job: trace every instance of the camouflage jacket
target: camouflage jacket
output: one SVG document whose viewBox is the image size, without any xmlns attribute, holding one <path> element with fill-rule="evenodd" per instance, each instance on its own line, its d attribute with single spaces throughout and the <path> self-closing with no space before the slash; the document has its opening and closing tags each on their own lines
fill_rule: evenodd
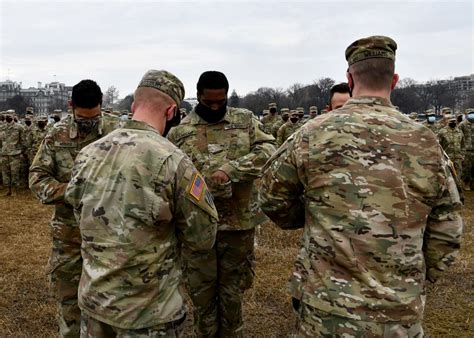
<svg viewBox="0 0 474 338">
<path fill-rule="evenodd" d="M 12 122 L 10 123 L 5 123 L 0 130 L 1 148 L 0 154 L 9 156 L 18 155 L 24 153 L 26 146 L 25 132 L 24 127 L 17 123 Z"/>
<path fill-rule="evenodd" d="M 164 138 L 154 128 L 141 121 L 127 121 L 122 129 L 118 129 L 83 149 L 76 158 L 71 180 L 66 191 L 66 201 L 74 207 L 82 238 L 83 270 L 78 293 L 79 305 L 82 311 L 102 322 L 124 329 L 140 329 L 179 319 L 184 315 L 183 295 L 180 286 L 182 282 L 179 248 L 181 244 L 191 250 L 208 250 L 214 245 L 217 223 L 217 214 L 210 194 L 202 177 L 185 154 Z"/>
<path fill-rule="evenodd" d="M 280 117 L 278 120 L 273 123 L 272 128 L 272 132 L 271 132 L 274 137 L 277 138 L 277 134 L 280 127 L 284 125 L 286 122 Z"/>
<path fill-rule="evenodd" d="M 438 122 L 430 123 L 426 122 L 422 124 L 431 130 L 437 135 L 441 127 L 440 123 Z"/>
<path fill-rule="evenodd" d="M 463 133 L 465 142 L 465 149 L 468 151 L 474 151 L 474 121 L 469 121 L 466 117 L 459 125 L 459 130 L 460 128 Z"/>
<path fill-rule="evenodd" d="M 229 107 L 223 119 L 218 123 L 210 124 L 203 120 L 193 111 L 183 119 L 180 125 L 171 129 L 168 138 L 189 156 L 198 170 L 203 174 L 209 187 L 215 198 L 216 206 L 219 213 L 219 230 L 240 230 L 253 228 L 255 225 L 251 220 L 250 203 L 253 181 L 261 175 L 261 169 L 267 160 L 275 150 L 273 137 L 263 132 L 260 123 L 249 110 Z M 210 180 L 211 175 L 217 170 L 222 170 L 229 176 L 231 181 L 223 185 L 217 185 Z"/>
<path fill-rule="evenodd" d="M 462 220 L 457 211 L 461 204 L 451 169 L 433 133 L 396 110 L 387 100 L 375 97 L 350 98 L 343 107 L 309 122 L 293 135 L 267 163 L 262 177 L 259 198 L 262 210 L 282 228 L 304 227 L 302 245 L 290 283 L 293 297 L 323 311 L 344 317 L 373 322 L 412 322 L 421 320 L 423 314 L 425 279 L 433 281 L 452 264 L 459 249 L 462 231 Z"/>
<path fill-rule="evenodd" d="M 277 146 L 281 146 L 286 140 L 290 136 L 301 127 L 298 122 L 294 123 L 290 121 L 288 121 L 280 127 L 277 133 Z"/>
<path fill-rule="evenodd" d="M 31 157 L 32 159 L 37 152 L 39 148 L 41 143 L 45 137 L 48 131 L 45 126 L 45 128 L 43 129 L 39 129 L 41 128 L 37 127 L 33 129 L 32 134 L 32 141 L 30 149 Z"/>
<path fill-rule="evenodd" d="M 76 225 L 73 211 L 71 206 L 64 203 L 64 193 L 71 176 L 71 172 L 75 158 L 81 149 L 99 138 L 103 135 L 113 131 L 120 121 L 118 118 L 110 115 L 103 115 L 100 125 L 100 133 L 97 129 L 84 137 L 78 135 L 77 128 L 72 116 L 69 116 L 55 124 L 53 128 L 49 131 L 41 144 L 35 157 L 30 167 L 29 176 L 29 186 L 31 190 L 43 204 L 55 204 L 55 209 L 51 221 L 52 238 L 77 243 L 79 240 L 72 227 Z M 63 262 L 55 261 L 58 257 L 52 257 L 49 263 L 49 269 L 52 269 Z"/>
<path fill-rule="evenodd" d="M 453 160 L 463 160 L 465 153 L 465 145 L 463 132 L 457 127 L 453 128 L 448 126 L 443 128 L 438 132 L 438 136 L 439 142 L 449 157 Z"/>
<path fill-rule="evenodd" d="M 260 122 L 263 124 L 262 129 L 265 133 L 274 135 L 275 137 L 275 134 L 273 134 L 275 124 L 278 124 L 281 119 L 280 114 L 279 116 L 276 112 L 275 115 L 269 114 L 268 115 L 263 117 Z"/>
</svg>

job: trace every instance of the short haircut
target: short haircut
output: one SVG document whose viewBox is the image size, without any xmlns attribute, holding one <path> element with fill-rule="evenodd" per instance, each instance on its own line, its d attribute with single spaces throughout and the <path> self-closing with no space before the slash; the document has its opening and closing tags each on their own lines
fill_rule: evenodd
<svg viewBox="0 0 474 338">
<path fill-rule="evenodd" d="M 344 82 L 343 82 L 333 86 L 330 90 L 330 94 L 329 103 L 330 106 L 333 97 L 335 93 L 351 93 L 350 87 L 349 87 L 348 83 Z"/>
<path fill-rule="evenodd" d="M 394 60 L 383 58 L 373 58 L 371 59 L 367 59 L 353 64 L 349 67 L 349 71 L 353 76 L 355 85 L 361 84 L 360 85 L 368 89 L 373 90 L 390 89 L 395 69 L 395 65 Z"/>
<path fill-rule="evenodd" d="M 202 73 L 198 81 L 197 86 L 197 90 L 198 94 L 202 93 L 204 89 L 224 89 L 228 93 L 229 85 L 228 81 L 226 77 L 222 72 L 216 71 L 207 71 Z"/>
<path fill-rule="evenodd" d="M 73 106 L 82 108 L 86 108 L 90 109 L 102 104 L 102 99 L 103 95 L 100 88 L 96 82 L 92 80 L 87 79 L 81 81 L 72 88 L 72 95 L 71 100 Z"/>
</svg>

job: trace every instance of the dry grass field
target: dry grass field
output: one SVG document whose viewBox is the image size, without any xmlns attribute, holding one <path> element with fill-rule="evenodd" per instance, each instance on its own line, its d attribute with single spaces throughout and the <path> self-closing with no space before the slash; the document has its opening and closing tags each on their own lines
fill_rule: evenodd
<svg viewBox="0 0 474 338">
<path fill-rule="evenodd" d="M 49 253 L 50 243 L 48 224 L 52 208 L 38 203 L 29 192 L 24 191 L 14 198 L 0 197 L 0 337 L 55 337 L 57 330 L 54 317 L 54 304 L 48 294 L 47 279 L 44 273 L 44 267 Z M 290 335 L 296 319 L 292 313 L 286 285 L 297 250 L 300 231 L 282 231 L 269 224 L 261 228 L 258 239 L 256 280 L 252 289 L 247 292 L 245 304 L 246 337 L 286 337 Z M 469 192 L 466 197 L 466 206 L 463 212 L 465 223 L 463 246 L 459 260 L 437 284 L 428 286 L 428 300 L 424 327 L 428 337 L 474 337 L 474 266 L 473 262 L 474 250 L 474 192 Z"/>
</svg>

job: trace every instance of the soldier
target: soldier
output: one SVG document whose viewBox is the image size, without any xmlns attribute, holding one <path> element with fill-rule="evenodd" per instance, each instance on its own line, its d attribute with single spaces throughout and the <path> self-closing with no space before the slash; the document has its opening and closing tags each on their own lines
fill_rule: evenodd
<svg viewBox="0 0 474 338">
<path fill-rule="evenodd" d="M 465 111 L 466 117 L 461 123 L 459 127 L 463 133 L 465 141 L 466 151 L 463 164 L 463 173 L 462 178 L 464 185 L 464 190 L 469 190 L 474 189 L 474 109 L 470 108 Z"/>
<path fill-rule="evenodd" d="M 187 114 L 187 109 L 185 108 L 180 108 L 180 116 L 181 114 L 180 118 L 183 119 L 184 119 L 184 118 Z"/>
<path fill-rule="evenodd" d="M 463 133 L 457 126 L 457 122 L 455 117 L 451 117 L 448 121 L 448 126 L 445 127 L 439 130 L 438 136 L 439 142 L 453 163 L 458 177 L 461 177 L 462 173 L 462 164 L 464 159 L 465 151 L 465 141 Z"/>
<path fill-rule="evenodd" d="M 29 181 L 30 189 L 43 204 L 51 204 L 55 206 L 50 225 L 52 234 L 52 249 L 46 270 L 50 277 L 50 285 L 57 302 L 59 333 L 61 337 L 78 336 L 80 327 L 80 311 L 77 304 L 77 291 L 82 265 L 82 261 L 79 247 L 80 237 L 72 207 L 64 202 L 64 193 L 69 180 L 76 155 L 82 148 L 115 129 L 121 121 L 117 118 L 110 115 L 101 114 L 102 93 L 100 87 L 93 80 L 83 80 L 73 87 L 70 105 L 73 111 L 72 116 L 68 116 L 58 122 L 49 130 L 36 155 L 30 168 Z"/>
<path fill-rule="evenodd" d="M 307 121 L 308 120 L 304 117 L 305 111 L 303 107 L 297 107 L 296 110 L 299 118 L 298 125 L 300 127 L 306 123 Z"/>
<path fill-rule="evenodd" d="M 33 112 L 31 107 L 28 107 L 25 115 L 23 128 L 24 140 L 25 151 L 22 157 L 21 172 L 21 181 L 20 186 L 23 188 L 28 188 L 28 174 L 29 166 L 31 165 L 31 161 L 29 156 L 33 142 L 33 132 L 35 128 L 33 124 L 34 120 Z"/>
<path fill-rule="evenodd" d="M 351 96 L 351 91 L 348 84 L 344 82 L 343 82 L 333 86 L 330 90 L 330 97 L 328 105 L 327 104 L 328 111 L 331 111 L 339 108 L 343 106 Z"/>
<path fill-rule="evenodd" d="M 121 128 L 82 149 L 78 155 L 66 193 L 66 201 L 74 207 L 82 238 L 83 271 L 79 289 L 79 305 L 82 311 L 81 336 L 88 337 L 116 336 L 121 337 L 180 337 L 186 315 L 182 286 L 180 247 L 193 251 L 210 249 L 214 244 L 217 225 L 217 213 L 204 179 L 185 154 L 163 137 L 169 129 L 170 123 L 179 115 L 178 106 L 184 95 L 184 88 L 180 80 L 167 71 L 150 70 L 144 75 L 135 92 L 132 107 L 133 119 L 125 122 Z"/>
<path fill-rule="evenodd" d="M 275 138 L 277 134 L 279 128 L 288 121 L 289 117 L 289 109 L 287 108 L 282 108 L 280 111 L 281 119 L 273 124 L 272 135 L 274 135 Z"/>
<path fill-rule="evenodd" d="M 261 174 L 261 169 L 267 160 L 275 150 L 273 137 L 263 132 L 261 123 L 256 119 L 251 111 L 227 106 L 228 82 L 225 74 L 215 71 L 208 71 L 201 74 L 197 86 L 198 105 L 179 125 L 170 131 L 169 139 L 186 153 L 201 172 L 214 196 L 219 218 L 217 237 L 214 249 L 208 252 L 191 253 L 184 249 L 183 254 L 187 261 L 187 276 L 195 311 L 195 328 L 198 334 L 208 337 L 217 336 L 243 336 L 242 308 L 243 292 L 251 286 L 253 279 L 255 223 L 250 208 L 253 183 Z M 206 266 L 206 270 L 201 270 L 201 266 Z"/>
<path fill-rule="evenodd" d="M 316 106 L 310 106 L 309 111 L 309 119 L 314 119 L 318 114 L 318 110 Z"/>
<path fill-rule="evenodd" d="M 436 121 L 436 116 L 433 109 L 429 109 L 425 111 L 426 119 L 426 123 L 425 121 L 424 125 L 431 130 L 436 134 L 437 134 L 440 128 L 440 126 Z"/>
<path fill-rule="evenodd" d="M 279 120 L 277 112 L 277 107 L 276 103 L 270 103 L 269 106 L 269 114 L 265 115 L 264 113 L 264 117 L 260 120 L 263 125 L 263 130 L 267 133 L 271 135 L 274 129 L 274 124 L 279 122 Z"/>
<path fill-rule="evenodd" d="M 300 120 L 298 112 L 296 110 L 292 110 L 290 114 L 289 121 L 279 128 L 277 135 L 277 145 L 280 146 L 288 139 L 288 137 L 301 127 L 299 123 Z"/>
<path fill-rule="evenodd" d="M 417 120 L 418 116 L 417 112 L 412 112 L 409 114 L 409 118 L 415 121 Z"/>
<path fill-rule="evenodd" d="M 40 115 L 37 120 L 36 123 L 36 127 L 33 129 L 32 134 L 32 141 L 31 146 L 28 152 L 29 163 L 31 164 L 38 150 L 41 143 L 45 137 L 48 131 L 46 127 L 47 125 L 47 117 L 44 115 Z"/>
<path fill-rule="evenodd" d="M 14 110 L 8 110 L 5 115 L 5 124 L 0 131 L 2 164 L 2 180 L 4 185 L 7 189 L 5 196 L 16 196 L 16 191 L 21 185 L 21 170 L 23 155 L 25 151 L 25 137 L 24 128 L 19 124 L 14 122 Z"/>
<path fill-rule="evenodd" d="M 280 228 L 289 229 L 304 227 L 302 245 L 290 283 L 294 307 L 298 314 L 297 335 L 308 337 L 362 336 L 423 337 L 421 324 L 425 299 L 425 280 L 435 281 L 453 262 L 459 249 L 462 230 L 462 220 L 456 210 L 461 205 L 455 182 L 435 135 L 394 108 L 388 99 L 399 78 L 394 72 L 396 43 L 388 37 L 374 36 L 355 41 L 345 50 L 349 66 L 347 74 L 353 97 L 341 108 L 304 126 L 291 137 L 268 162 L 264 170 L 259 197 L 262 209 Z"/>
</svg>

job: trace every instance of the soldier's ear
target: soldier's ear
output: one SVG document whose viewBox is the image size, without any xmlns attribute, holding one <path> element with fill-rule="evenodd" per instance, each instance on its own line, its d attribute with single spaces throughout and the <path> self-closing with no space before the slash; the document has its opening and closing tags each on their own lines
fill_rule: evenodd
<svg viewBox="0 0 474 338">
<path fill-rule="evenodd" d="M 391 86 L 391 90 L 395 90 L 394 89 L 399 79 L 399 76 L 396 72 L 393 76 Z"/>
</svg>

